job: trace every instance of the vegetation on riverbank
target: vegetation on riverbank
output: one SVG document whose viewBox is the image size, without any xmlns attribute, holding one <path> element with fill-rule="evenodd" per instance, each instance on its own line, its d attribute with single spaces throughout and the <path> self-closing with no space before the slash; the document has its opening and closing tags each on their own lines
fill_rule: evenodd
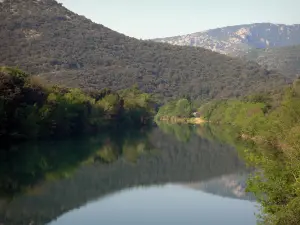
<svg viewBox="0 0 300 225">
<path fill-rule="evenodd" d="M 256 95 L 247 97 L 241 100 L 224 100 L 207 103 L 200 108 L 200 111 L 206 120 L 207 119 L 210 123 L 219 124 L 229 124 L 238 128 L 245 138 L 250 138 L 276 148 L 278 148 L 285 152 L 295 152 L 299 151 L 300 125 L 300 80 L 296 80 L 293 85 L 277 93 Z"/>
<path fill-rule="evenodd" d="M 4 67 L 0 69 L 0 138 L 27 139 L 51 137 L 63 137 L 80 134 L 98 132 L 113 126 L 142 126 L 152 121 L 155 111 L 155 102 L 152 95 L 140 92 L 136 87 L 118 92 L 113 92 L 109 90 L 105 89 L 101 91 L 86 91 L 56 86 L 49 87 L 42 85 L 36 77 L 32 77 L 25 73 L 16 69 Z"/>
<path fill-rule="evenodd" d="M 174 100 L 167 103 L 161 107 L 160 107 L 158 112 L 156 116 L 155 117 L 156 120 L 165 120 L 175 118 L 179 118 L 177 119 L 184 118 L 188 118 L 191 116 L 192 112 L 192 106 L 190 101 L 186 98 L 182 98 L 178 100 Z"/>
<path fill-rule="evenodd" d="M 259 169 L 249 180 L 247 189 L 255 194 L 262 207 L 262 213 L 260 217 L 261 224 L 274 225 L 296 225 L 300 223 L 300 80 L 296 80 L 293 85 L 280 92 L 275 92 L 271 94 L 258 95 L 247 97 L 241 100 L 225 100 L 208 103 L 202 106 L 200 111 L 211 124 L 230 125 L 236 129 L 235 137 L 253 141 L 257 144 L 250 147 L 244 148 L 244 156 L 249 164 L 254 166 Z"/>
<path fill-rule="evenodd" d="M 205 122 L 203 118 L 193 116 L 193 108 L 195 108 L 192 103 L 188 98 L 180 98 L 182 99 L 170 101 L 161 107 L 160 107 L 158 112 L 155 117 L 155 121 L 158 122 L 174 123 L 189 124 L 201 124 Z"/>
<path fill-rule="evenodd" d="M 247 185 L 247 191 L 253 193 L 261 206 L 261 210 L 258 216 L 258 225 L 298 225 L 300 222 L 300 195 L 299 190 L 300 184 L 299 180 L 300 174 L 300 151 L 291 154 L 269 145 L 265 142 L 256 143 L 249 139 L 247 140 L 241 139 L 240 130 L 235 127 L 228 125 L 227 126 L 221 125 L 214 126 L 212 123 L 207 126 L 197 128 L 200 135 L 210 139 L 220 141 L 233 146 L 238 150 L 239 154 L 251 168 L 256 168 L 255 172 L 248 178 Z M 298 145 L 294 145 L 295 148 L 300 146 Z"/>
</svg>

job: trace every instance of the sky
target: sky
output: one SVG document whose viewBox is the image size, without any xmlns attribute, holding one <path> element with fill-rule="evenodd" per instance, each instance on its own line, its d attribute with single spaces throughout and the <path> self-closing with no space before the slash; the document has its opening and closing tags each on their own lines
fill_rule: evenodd
<svg viewBox="0 0 300 225">
<path fill-rule="evenodd" d="M 142 39 L 165 37 L 187 34 L 225 26 L 254 23 L 266 22 L 288 24 L 300 24 L 300 0 L 250 0 L 246 1 L 242 0 L 58 0 L 67 8 L 76 13 L 84 16 L 111 29 L 135 38 Z"/>
</svg>

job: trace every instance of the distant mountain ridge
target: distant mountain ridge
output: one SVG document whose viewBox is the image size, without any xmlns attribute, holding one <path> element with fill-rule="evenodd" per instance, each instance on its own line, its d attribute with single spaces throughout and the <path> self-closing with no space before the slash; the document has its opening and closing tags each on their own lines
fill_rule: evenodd
<svg viewBox="0 0 300 225">
<path fill-rule="evenodd" d="M 290 25 L 266 23 L 254 23 L 256 24 L 251 24 L 232 26 L 225 27 L 179 36 L 163 38 L 154 39 L 154 41 L 178 45 L 188 46 L 201 47 L 227 55 L 237 56 L 254 48 L 261 48 L 282 47 L 300 44 L 300 24 Z"/>
</svg>

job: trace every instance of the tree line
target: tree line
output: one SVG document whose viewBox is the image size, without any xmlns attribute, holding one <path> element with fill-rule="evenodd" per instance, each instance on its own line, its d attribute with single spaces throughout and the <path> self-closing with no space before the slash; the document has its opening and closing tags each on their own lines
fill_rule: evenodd
<svg viewBox="0 0 300 225">
<path fill-rule="evenodd" d="M 158 112 L 155 117 L 156 122 L 157 121 L 162 120 L 174 120 L 182 118 L 190 118 L 192 114 L 192 111 L 193 107 L 191 102 L 190 99 L 186 98 L 181 98 L 177 100 L 173 100 L 168 102 L 159 108 Z"/>
<path fill-rule="evenodd" d="M 110 127 L 125 126 L 135 126 L 139 127 L 148 124 L 151 120 L 155 112 L 156 103 L 152 95 L 143 93 L 135 87 L 117 92 L 106 89 L 98 91 L 86 91 L 76 88 L 67 88 L 59 86 L 46 86 L 40 83 L 38 78 L 30 76 L 24 72 L 14 68 L 4 67 L 0 69 L 0 138 L 27 139 L 53 137 L 63 137 L 88 133 L 99 132 L 103 132 Z"/>
</svg>

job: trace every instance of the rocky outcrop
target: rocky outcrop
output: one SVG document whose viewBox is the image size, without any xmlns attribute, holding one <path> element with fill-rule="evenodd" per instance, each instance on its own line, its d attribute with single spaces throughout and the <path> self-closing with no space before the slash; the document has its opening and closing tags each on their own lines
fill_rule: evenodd
<svg viewBox="0 0 300 225">
<path fill-rule="evenodd" d="M 280 47 L 300 44 L 300 24 L 294 25 L 275 24 L 267 23 L 258 23 L 254 24 L 233 26 L 209 30 L 201 32 L 180 36 L 157 39 L 153 41 L 168 43 L 175 45 L 179 45 L 201 47 L 224 54 L 235 56 L 238 56 L 243 53 L 247 52 L 251 49 L 259 48 Z"/>
</svg>

